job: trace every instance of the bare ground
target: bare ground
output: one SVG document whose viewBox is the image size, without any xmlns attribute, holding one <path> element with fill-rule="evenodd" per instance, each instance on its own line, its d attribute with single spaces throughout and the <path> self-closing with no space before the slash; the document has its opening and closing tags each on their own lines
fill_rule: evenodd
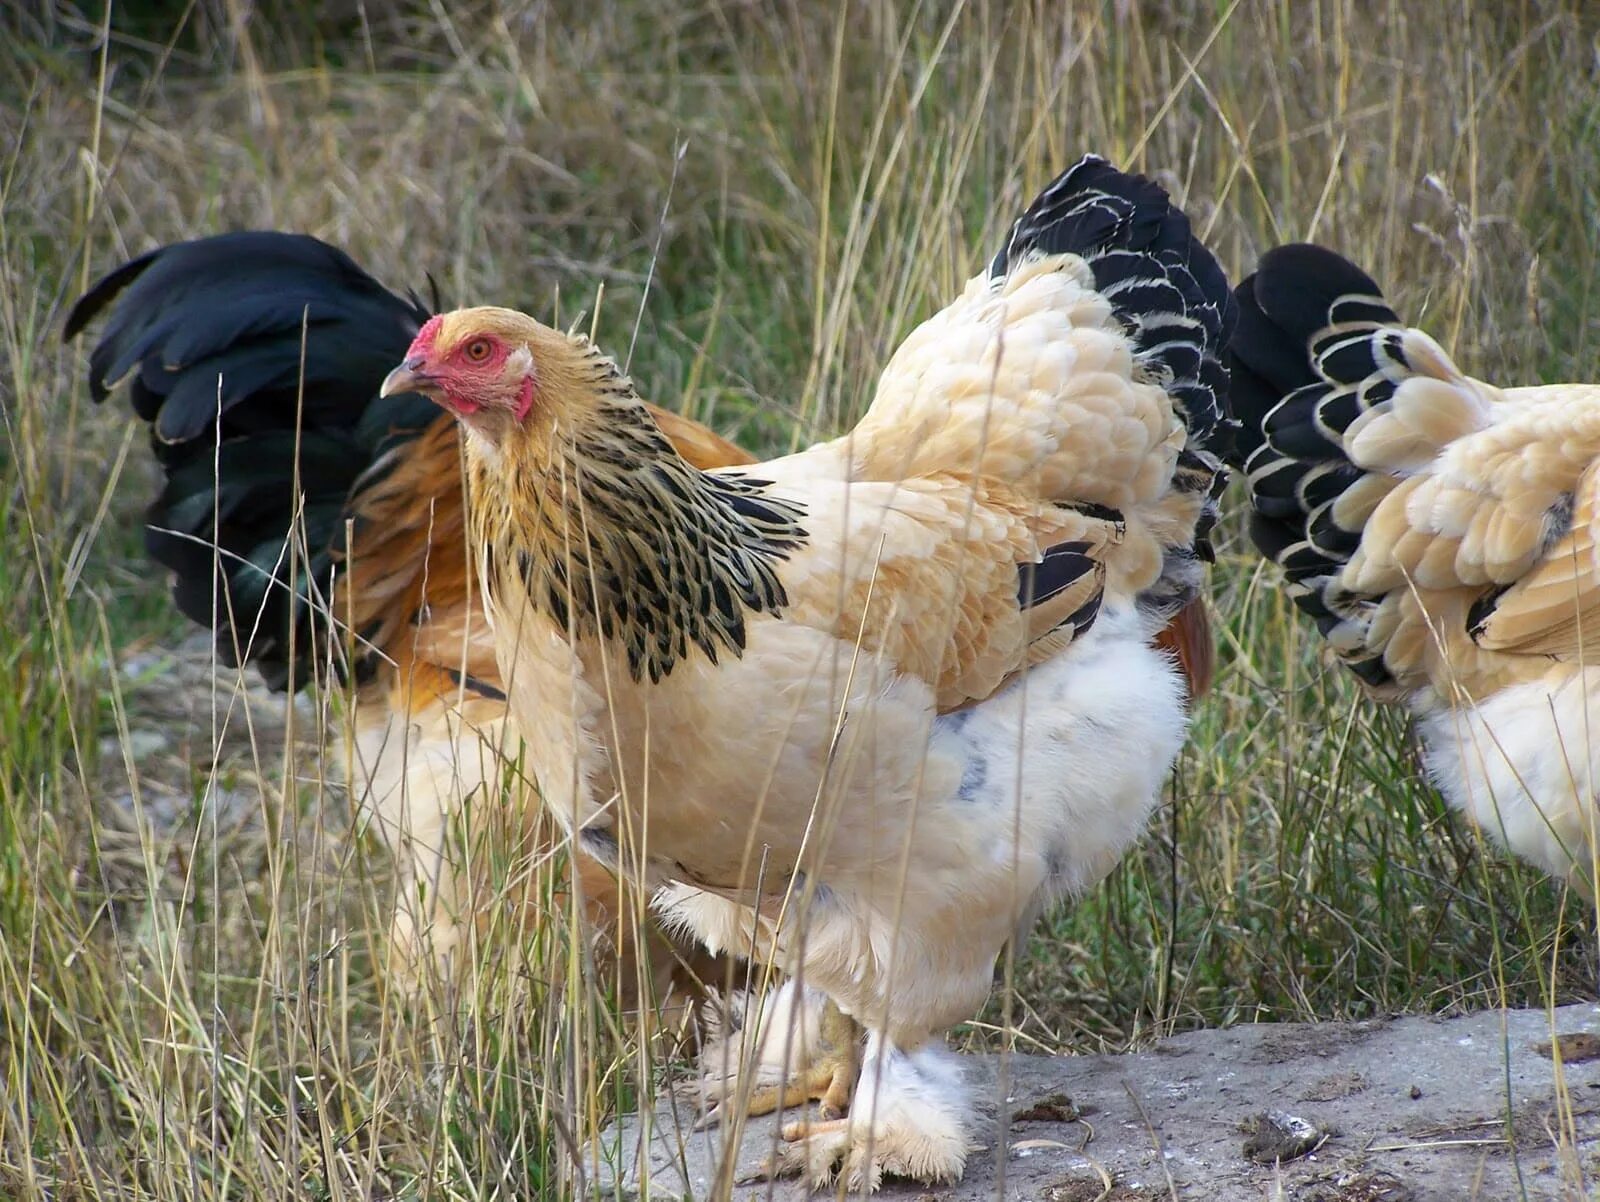
<svg viewBox="0 0 1600 1202">
<path fill-rule="evenodd" d="M 1582 1003 L 1549 1011 L 1489 1011 L 1448 1019 L 1413 1017 L 1353 1023 L 1265 1024 L 1179 1035 L 1131 1055 L 972 1057 L 968 1073 L 990 1110 L 962 1183 L 947 1187 L 889 1186 L 880 1197 L 960 1201 L 1002 1197 L 1057 1202 L 1132 1202 L 1150 1199 L 1284 1199 L 1288 1202 L 1444 1202 L 1582 1199 L 1600 1178 L 1600 1007 Z M 650 1198 L 709 1196 L 731 1134 L 724 1129 L 690 1133 L 692 1117 L 684 1105 L 664 1098 L 649 1117 Z M 770 1117 L 750 1121 L 733 1151 L 739 1174 L 755 1169 L 773 1145 L 779 1121 Z M 630 1192 L 636 1189 L 641 1120 L 631 1115 L 608 1133 Z M 804 1197 L 799 1185 L 762 1183 L 736 1187 L 735 1199 Z M 1564 1064 L 1550 1052 L 1554 1030 Z"/>
</svg>

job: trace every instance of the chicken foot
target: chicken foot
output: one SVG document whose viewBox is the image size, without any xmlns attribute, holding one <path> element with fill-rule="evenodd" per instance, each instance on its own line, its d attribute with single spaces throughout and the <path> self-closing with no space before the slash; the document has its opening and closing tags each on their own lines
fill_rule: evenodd
<svg viewBox="0 0 1600 1202">
<path fill-rule="evenodd" d="M 848 1117 L 785 1124 L 781 1132 L 783 1143 L 744 1182 L 799 1176 L 814 1188 L 824 1188 L 842 1179 L 849 1191 L 876 1191 L 886 1174 L 931 1184 L 960 1179 L 968 1151 L 973 1147 L 971 1103 L 955 1057 L 934 1040 L 905 1051 L 874 1033 L 868 1037 L 862 1067 Z"/>
<path fill-rule="evenodd" d="M 684 1090 L 705 1108 L 694 1129 L 705 1129 L 721 1121 L 735 1107 L 747 1117 L 755 1117 L 817 1101 L 822 1120 L 843 1117 L 860 1076 L 863 1029 L 830 999 L 814 991 L 801 991 L 790 981 L 762 1003 L 757 1037 L 746 1064 L 731 1071 L 715 1069 L 719 1061 L 738 1051 L 738 1035 L 732 1032 L 709 1042 L 701 1060 L 706 1072 Z"/>
</svg>

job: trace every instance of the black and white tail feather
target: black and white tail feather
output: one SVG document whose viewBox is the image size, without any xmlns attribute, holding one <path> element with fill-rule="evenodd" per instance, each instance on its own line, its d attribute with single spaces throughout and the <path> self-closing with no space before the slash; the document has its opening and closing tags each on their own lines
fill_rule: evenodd
<svg viewBox="0 0 1600 1202">
<path fill-rule="evenodd" d="M 1006 242 L 990 263 L 990 279 L 1003 280 L 1015 262 L 1036 254 L 1076 254 L 1090 265 L 1098 292 L 1107 297 L 1135 343 L 1140 364 L 1155 374 L 1175 403 L 1196 446 L 1215 453 L 1224 449 L 1227 430 L 1227 371 L 1222 357 L 1233 322 L 1233 304 L 1227 279 L 1213 255 L 1193 236 L 1188 218 L 1153 180 L 1119 171 L 1103 158 L 1089 154 L 1047 186 L 1014 224 Z"/>
<path fill-rule="evenodd" d="M 1234 324 L 1234 303 L 1227 277 L 1213 255 L 1193 234 L 1189 220 L 1154 180 L 1122 172 L 1100 156 L 1087 155 L 1046 187 L 1019 218 L 989 266 L 989 278 L 998 285 L 1016 264 L 1037 255 L 1075 254 L 1089 265 L 1097 290 L 1108 299 L 1134 345 L 1138 366 L 1168 393 L 1189 434 L 1172 481 L 1176 491 L 1207 493 L 1192 543 L 1167 548 L 1162 580 L 1142 601 L 1146 607 L 1170 615 L 1196 595 L 1202 583 L 1199 562 L 1215 558 L 1210 536 L 1219 517 L 1218 500 L 1228 480 L 1222 465 L 1235 427 L 1229 412 L 1229 378 L 1223 355 Z"/>
<path fill-rule="evenodd" d="M 1405 356 L 1403 323 L 1386 303 L 1377 284 L 1358 267 L 1333 252 L 1312 244 L 1293 244 L 1270 250 L 1237 289 L 1238 319 L 1229 350 L 1233 409 L 1242 426 L 1235 443 L 1235 464 L 1245 477 L 1250 505 L 1249 534 L 1260 552 L 1283 568 L 1293 602 L 1313 620 L 1343 662 L 1369 687 L 1382 692 L 1395 684 L 1378 649 L 1370 648 L 1366 636 L 1380 598 L 1355 595 L 1340 586 L 1339 575 L 1360 544 L 1364 522 L 1386 487 L 1348 459 L 1343 436 L 1360 415 L 1389 404 L 1399 385 L 1416 372 Z"/>
</svg>

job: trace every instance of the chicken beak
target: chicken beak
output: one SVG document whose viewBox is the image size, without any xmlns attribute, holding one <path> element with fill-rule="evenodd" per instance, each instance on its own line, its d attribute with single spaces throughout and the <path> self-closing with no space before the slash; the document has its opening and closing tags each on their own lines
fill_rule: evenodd
<svg viewBox="0 0 1600 1202">
<path fill-rule="evenodd" d="M 418 393 L 432 397 L 436 395 L 438 388 L 436 381 L 422 371 L 425 360 L 422 356 L 413 356 L 404 361 L 387 375 L 380 388 L 379 397 L 384 398 L 403 393 Z"/>
</svg>

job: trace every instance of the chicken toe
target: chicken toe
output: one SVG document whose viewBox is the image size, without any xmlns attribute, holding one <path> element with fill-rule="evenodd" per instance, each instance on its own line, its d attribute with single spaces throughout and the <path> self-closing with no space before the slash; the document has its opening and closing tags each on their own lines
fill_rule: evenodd
<svg viewBox="0 0 1600 1202">
<path fill-rule="evenodd" d="M 750 1118 L 818 1101 L 821 1118 L 834 1119 L 845 1114 L 860 1073 L 862 1028 L 823 994 L 787 983 L 761 1000 L 754 1035 L 740 1039 L 744 1024 L 737 1021 L 739 999 L 735 999 L 710 1021 L 718 1033 L 709 1039 L 701 1058 L 703 1074 L 679 1092 L 699 1104 L 702 1110 L 694 1129 L 712 1127 L 734 1109 Z"/>
</svg>

